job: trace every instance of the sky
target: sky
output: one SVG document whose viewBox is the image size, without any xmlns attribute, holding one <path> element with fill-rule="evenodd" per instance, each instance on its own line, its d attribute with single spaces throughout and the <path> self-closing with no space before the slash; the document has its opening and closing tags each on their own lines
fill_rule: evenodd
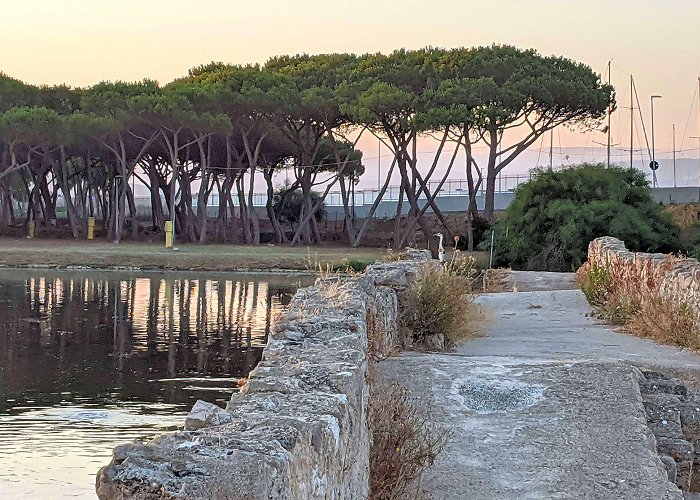
<svg viewBox="0 0 700 500">
<path fill-rule="evenodd" d="M 607 81 L 607 63 L 612 59 L 610 76 L 617 93 L 619 109 L 612 116 L 612 137 L 614 157 L 622 161 L 628 156 L 621 148 L 629 148 L 629 75 L 633 73 L 648 133 L 650 128 L 649 95 L 663 95 L 654 105 L 657 156 L 670 158 L 673 123 L 676 127 L 676 146 L 683 158 L 697 158 L 698 139 L 689 138 L 700 135 L 700 114 L 697 95 L 700 72 L 700 0 L 505 0 L 473 1 L 359 0 L 349 1 L 273 0 L 246 2 L 215 0 L 0 0 L 0 71 L 30 83 L 88 85 L 104 80 L 138 80 L 147 77 L 165 83 L 186 73 L 189 68 L 211 61 L 242 63 L 262 62 L 278 54 L 345 52 L 388 52 L 400 48 L 477 46 L 497 43 L 537 49 L 542 55 L 562 55 L 589 65 Z M 571 162 L 606 140 L 605 133 L 585 133 L 560 130 L 551 139 L 557 163 Z M 522 170 L 537 157 L 548 156 L 550 138 L 533 147 L 529 157 L 512 168 Z M 367 139 L 361 143 L 369 167 L 376 159 L 376 144 Z M 642 135 L 635 139 L 635 148 L 645 147 Z"/>
</svg>

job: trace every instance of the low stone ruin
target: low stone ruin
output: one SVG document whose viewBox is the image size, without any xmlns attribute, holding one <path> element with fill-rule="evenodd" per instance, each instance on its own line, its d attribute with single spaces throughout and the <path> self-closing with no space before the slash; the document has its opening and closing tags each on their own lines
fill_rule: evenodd
<svg viewBox="0 0 700 500">
<path fill-rule="evenodd" d="M 692 258 L 680 258 L 658 253 L 654 254 L 629 251 L 621 240 L 611 237 L 602 237 L 594 240 L 589 244 L 588 257 L 589 263 L 614 270 L 618 279 L 643 280 L 653 284 L 662 298 L 674 304 L 684 304 L 700 320 L 700 262 Z"/>
<path fill-rule="evenodd" d="M 368 497 L 370 436 L 366 416 L 369 391 L 367 377 L 369 350 L 381 357 L 399 341 L 400 300 L 423 266 L 430 262 L 429 252 L 414 251 L 404 260 L 370 266 L 363 275 L 343 280 L 327 278 L 297 292 L 288 311 L 275 322 L 261 360 L 239 392 L 233 395 L 225 410 L 199 400 L 186 420 L 185 430 L 160 436 L 147 443 L 126 444 L 115 448 L 111 463 L 99 470 L 95 489 L 101 499 L 128 498 L 327 499 L 360 499 Z"/>
</svg>

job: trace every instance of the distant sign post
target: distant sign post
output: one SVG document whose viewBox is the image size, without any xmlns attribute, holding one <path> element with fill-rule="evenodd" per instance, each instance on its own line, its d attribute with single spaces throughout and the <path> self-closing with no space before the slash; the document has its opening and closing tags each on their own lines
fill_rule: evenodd
<svg viewBox="0 0 700 500">
<path fill-rule="evenodd" d="M 659 164 L 657 160 L 652 159 L 649 164 L 649 167 L 652 171 L 652 187 L 655 188 L 657 187 L 657 179 L 656 172 L 659 168 Z"/>
</svg>

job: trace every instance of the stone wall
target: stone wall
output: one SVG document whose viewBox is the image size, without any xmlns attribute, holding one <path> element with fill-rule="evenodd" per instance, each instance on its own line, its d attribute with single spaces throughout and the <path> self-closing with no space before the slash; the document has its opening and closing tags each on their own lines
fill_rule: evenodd
<svg viewBox="0 0 700 500">
<path fill-rule="evenodd" d="M 662 299 L 679 306 L 684 305 L 700 319 L 700 264 L 696 259 L 675 257 L 664 254 L 655 254 L 632 252 L 627 249 L 622 241 L 611 237 L 604 237 L 593 240 L 589 245 L 588 256 L 588 263 L 608 268 L 615 280 L 626 280 L 632 283 L 637 283 L 639 289 L 653 291 Z"/>
<path fill-rule="evenodd" d="M 112 461 L 98 472 L 96 490 L 100 499 L 127 498 L 305 499 L 367 499 L 370 437 L 366 416 L 369 390 L 366 380 L 369 354 L 384 356 L 397 341 L 401 298 L 421 267 L 428 264 L 430 256 L 427 252 L 408 253 L 409 260 L 373 265 L 363 275 L 345 280 L 327 278 L 297 292 L 288 310 L 274 325 L 261 362 L 252 372 L 240 392 L 233 395 L 225 410 L 209 403 L 198 401 L 185 422 L 185 431 L 163 435 L 145 444 L 127 444 L 115 448 Z"/>
</svg>

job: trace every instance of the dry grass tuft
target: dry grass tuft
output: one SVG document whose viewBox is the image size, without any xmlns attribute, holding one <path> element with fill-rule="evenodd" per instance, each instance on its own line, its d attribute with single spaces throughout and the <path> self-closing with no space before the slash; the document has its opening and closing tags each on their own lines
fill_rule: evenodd
<svg viewBox="0 0 700 500">
<path fill-rule="evenodd" d="M 402 387 L 395 381 L 383 381 L 378 388 L 376 381 L 372 385 L 368 416 L 372 438 L 370 456 L 370 500 L 397 500 L 430 499 L 429 495 L 421 489 L 421 478 L 424 470 L 432 465 L 439 454 L 444 449 L 448 436 L 448 432 L 439 428 L 429 412 Z"/>
<path fill-rule="evenodd" d="M 478 277 L 473 256 L 464 257 L 456 251 L 453 260 L 442 268 L 426 267 L 423 271 L 410 291 L 407 307 L 403 316 L 403 324 L 412 331 L 414 341 L 420 343 L 433 336 L 445 336 L 445 348 L 454 345 L 465 339 L 476 336 L 475 322 L 480 316 L 478 309 L 474 303 L 473 284 Z"/>
<path fill-rule="evenodd" d="M 382 262 L 395 262 L 399 260 L 400 260 L 401 256 L 399 252 L 395 252 L 392 248 L 389 248 L 383 253 L 381 258 Z"/>
<path fill-rule="evenodd" d="M 675 205 L 668 205 L 662 210 L 673 219 L 682 231 L 686 231 L 692 227 L 700 218 L 700 205 L 696 204 L 679 204 Z"/>
<path fill-rule="evenodd" d="M 498 268 L 492 268 L 490 269 L 485 269 L 482 273 L 482 291 L 485 293 L 491 293 L 507 291 L 509 287 L 508 282 L 509 275 L 511 271 L 510 269 Z"/>
<path fill-rule="evenodd" d="M 659 292 L 662 275 L 680 259 L 669 257 L 663 266 L 654 267 L 653 262 L 649 261 L 624 268 L 609 266 L 605 267 L 587 263 L 578 270 L 577 275 L 580 286 L 589 303 L 596 308 L 596 316 L 610 324 L 621 326 L 623 331 L 639 336 L 653 339 L 659 342 L 697 349 L 700 349 L 700 323 L 686 303 L 679 304 L 668 300 Z"/>
</svg>

